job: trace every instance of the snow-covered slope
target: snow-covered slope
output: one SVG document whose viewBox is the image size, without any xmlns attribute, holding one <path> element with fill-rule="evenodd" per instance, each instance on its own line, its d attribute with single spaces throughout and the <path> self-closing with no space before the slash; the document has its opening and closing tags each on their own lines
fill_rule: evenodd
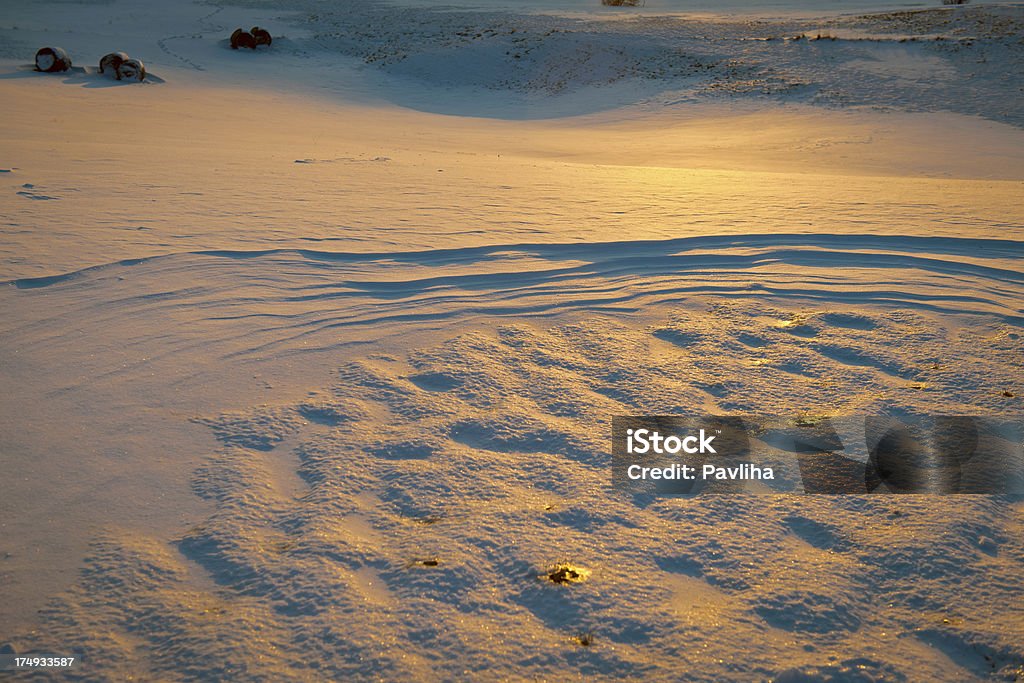
<svg viewBox="0 0 1024 683">
<path fill-rule="evenodd" d="M 1014 680 L 1024 675 L 1024 504 L 1009 496 L 703 496 L 687 499 L 624 495 L 611 487 L 609 423 L 613 415 L 728 413 L 825 418 L 871 414 L 1020 416 L 1024 317 L 1024 133 L 1021 128 L 1021 5 L 1008 3 L 857 16 L 872 3 L 764 4 L 759 15 L 652 0 L 640 11 L 571 3 L 434 8 L 422 3 L 251 2 L 231 4 L 115 0 L 108 2 L 0 3 L 0 465 L 0 652 L 80 652 L 85 660 L 69 680 L 634 680 L 917 681 Z M 85 65 L 116 48 L 142 59 L 164 82 L 122 84 L 90 74 L 42 75 L 23 68 L 38 46 L 56 43 Z M 256 23 L 275 32 L 274 48 L 253 53 L 226 48 L 229 31 Z M 792 456 L 768 438 L 754 445 L 780 463 Z"/>
</svg>

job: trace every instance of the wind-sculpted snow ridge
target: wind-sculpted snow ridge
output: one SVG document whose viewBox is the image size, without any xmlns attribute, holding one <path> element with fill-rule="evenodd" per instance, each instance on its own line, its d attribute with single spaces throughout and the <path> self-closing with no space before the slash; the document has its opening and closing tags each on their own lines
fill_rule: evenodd
<svg viewBox="0 0 1024 683">
<path fill-rule="evenodd" d="M 882 412 L 1013 415 L 1021 406 L 1006 384 L 1018 380 L 1024 333 L 1019 317 L 993 315 L 985 326 L 954 325 L 951 318 L 879 293 L 873 307 L 851 304 L 841 291 L 828 300 L 730 297 L 726 285 L 679 306 L 661 303 L 662 318 L 646 325 L 626 315 L 588 313 L 553 326 L 524 316 L 510 322 L 482 316 L 440 344 L 369 351 L 339 366 L 331 384 L 297 401 L 202 417 L 221 445 L 194 474 L 193 489 L 215 507 L 207 520 L 182 534 L 173 548 L 115 529 L 94 542 L 78 584 L 44 611 L 44 625 L 25 643 L 41 651 L 59 645 L 89 653 L 84 666 L 68 679 L 243 680 L 424 680 L 641 679 L 824 681 L 1013 680 L 1024 673 L 1024 532 L 1024 505 L 1005 496 L 803 497 L 708 496 L 685 499 L 622 495 L 610 489 L 609 421 L 613 415 L 733 413 L 829 415 Z M 733 262 L 721 271 L 610 267 L 611 253 L 591 262 L 605 289 L 642 271 L 650 281 L 751 277 Z M 1019 297 L 1019 282 L 1004 272 L 967 270 L 950 275 L 965 296 Z M 444 307 L 438 299 L 410 300 L 411 282 L 392 290 L 371 287 L 378 308 L 392 295 L 409 311 Z M 958 240 L 931 242 L 930 257 L 899 273 L 927 279 L 938 254 L 956 249 Z M 308 262 L 308 256 L 272 254 L 245 260 L 250 269 L 270 257 L 265 273 Z M 418 285 L 421 298 L 449 286 L 437 277 Z M 789 276 L 809 286 L 834 267 Z M 499 300 L 528 287 L 510 274 Z M 605 253 L 592 245 L 559 252 L 560 256 Z M 868 291 L 849 269 L 850 293 Z M 334 310 L 353 300 L 349 295 L 328 300 Z M 341 267 L 320 258 L 317 268 Z"/>
<path fill-rule="evenodd" d="M 1018 125 L 1024 124 L 1017 101 L 1024 81 L 1024 49 L 1018 37 L 1024 32 L 1024 7 L 1019 5 L 943 8 L 818 19 L 765 19 L 695 16 L 558 16 L 358 3 L 328 9 L 319 3 L 305 7 L 300 24 L 320 47 L 356 58 L 393 76 L 448 88 L 473 88 L 533 94 L 557 94 L 630 81 L 660 105 L 691 103 L 711 98 L 758 97 L 835 106 L 868 106 L 910 111 L 948 111 L 977 115 Z"/>
<path fill-rule="evenodd" d="M 227 357 L 252 358 L 330 348 L 391 325 L 440 326 L 465 318 L 495 319 L 600 312 L 617 315 L 637 313 L 707 295 L 731 301 L 820 302 L 821 306 L 887 305 L 914 311 L 989 317 L 1014 327 L 1024 323 L 1024 246 L 1018 241 L 970 238 L 776 234 L 570 244 L 522 244 L 389 253 L 344 253 L 310 250 L 213 251 L 172 255 L 117 263 L 58 276 L 13 280 L 22 297 L 57 293 L 75 310 L 12 332 L 13 343 L 37 344 L 71 316 L 88 326 L 132 319 L 141 334 L 169 313 L 191 321 L 198 345 Z"/>
</svg>

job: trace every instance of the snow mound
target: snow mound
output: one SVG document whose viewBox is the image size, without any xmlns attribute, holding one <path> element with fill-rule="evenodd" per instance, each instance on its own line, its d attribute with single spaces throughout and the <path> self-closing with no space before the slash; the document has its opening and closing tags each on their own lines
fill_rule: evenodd
<svg viewBox="0 0 1024 683">
<path fill-rule="evenodd" d="M 754 410 L 830 413 L 871 410 L 1001 412 L 1003 404 L 978 380 L 1015 374 L 1023 344 L 1017 331 L 984 340 L 922 311 L 835 306 L 789 308 L 713 299 L 646 326 L 594 315 L 547 328 L 520 321 L 465 332 L 439 344 L 397 356 L 370 355 L 340 367 L 334 383 L 301 402 L 211 418 L 208 423 L 224 444 L 195 474 L 196 489 L 215 502 L 214 513 L 179 539 L 176 553 L 145 538 L 114 532 L 94 543 L 79 584 L 52 606 L 31 645 L 82 648 L 104 669 L 154 677 L 224 675 L 259 680 L 545 676 L 554 670 L 586 676 L 673 677 L 683 662 L 692 681 L 737 677 L 797 681 L 968 679 L 1016 675 L 1024 663 L 1019 577 L 1024 565 L 1024 507 L 1004 497 L 806 497 L 714 496 L 663 499 L 617 494 L 609 489 L 608 419 L 612 414 Z M 301 424 L 297 419 L 313 405 L 317 414 L 344 417 Z M 289 469 L 299 485 L 282 480 L 281 469 Z M 909 383 L 927 379 L 935 394 Z"/>
<path fill-rule="evenodd" d="M 1024 7 L 1012 5 L 919 10 L 821 19 L 762 19 L 695 16 L 561 16 L 363 4 L 333 10 L 311 5 L 299 22 L 319 47 L 357 58 L 399 80 L 389 96 L 402 98 L 401 84 L 413 81 L 433 87 L 510 92 L 526 97 L 592 89 L 597 102 L 604 86 L 627 82 L 637 90 L 634 96 L 664 104 L 692 103 L 712 98 L 754 97 L 843 107 L 863 105 L 910 111 L 950 111 L 977 115 L 1021 125 L 1020 111 L 1006 104 L 1019 96 L 1024 70 L 1024 51 L 1018 38 L 1024 30 Z"/>
</svg>

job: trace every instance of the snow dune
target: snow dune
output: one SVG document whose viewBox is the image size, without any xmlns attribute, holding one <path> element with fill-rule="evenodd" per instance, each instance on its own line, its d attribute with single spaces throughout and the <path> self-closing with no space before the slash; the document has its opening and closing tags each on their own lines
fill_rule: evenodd
<svg viewBox="0 0 1024 683">
<path fill-rule="evenodd" d="M 109 673 L 150 677 L 240 676 L 254 680 L 543 677 L 559 670 L 575 677 L 720 680 L 724 677 L 782 680 L 964 680 L 1012 677 L 1020 664 L 1021 613 L 1015 600 L 1021 563 L 1021 505 L 1002 497 L 703 497 L 675 500 L 627 496 L 610 491 L 606 434 L 609 414 L 717 411 L 823 414 L 892 409 L 929 412 L 936 405 L 998 414 L 1012 404 L 990 386 L 1017 369 L 1022 346 L 1017 325 L 950 327 L 951 318 L 902 308 L 785 307 L 759 301 L 690 297 L 690 304 L 649 325 L 631 324 L 620 315 L 587 316 L 554 326 L 521 316 L 508 322 L 468 322 L 454 337 L 432 346 L 360 350 L 337 369 L 332 382 L 295 401 L 199 417 L 222 444 L 192 475 L 192 486 L 215 510 L 168 545 L 126 530 L 109 529 L 92 541 L 79 582 L 43 612 L 47 631 L 35 642 L 83 648 Z M 580 584 L 554 585 L 545 575 L 559 562 L 580 569 L 588 578 Z"/>
<path fill-rule="evenodd" d="M 1022 505 L 1006 497 L 879 499 L 646 499 L 611 491 L 607 437 L 611 415 L 728 413 L 818 416 L 935 412 L 1012 416 L 1017 405 L 1024 278 L 1020 242 L 991 239 L 792 234 L 707 237 L 635 242 L 519 245 L 368 254 L 283 250 L 190 252 L 117 263 L 59 276 L 15 280 L 8 291 L 24 307 L 49 313 L 2 330 L 5 347 L 22 349 L 22 362 L 81 358 L 86 372 L 59 390 L 68 397 L 141 395 L 148 406 L 173 387 L 176 414 L 220 442 L 190 474 L 191 489 L 214 508 L 161 544 L 148 533 L 108 524 L 90 539 L 80 580 L 41 612 L 47 631 L 26 641 L 29 647 L 73 647 L 102 662 L 103 675 L 242 676 L 249 679 L 541 677 L 556 669 L 584 676 L 675 678 L 686 661 L 688 680 L 719 680 L 726 675 L 781 680 L 971 679 L 1013 675 L 1020 662 L 1020 609 L 1002 600 L 1019 591 Z M 273 379 L 261 405 L 189 415 L 178 392 L 211 394 L 212 375 L 240 387 L 238 377 L 284 364 L 306 380 Z M 580 585 L 554 585 L 544 575 L 560 561 L 590 573 Z M 180 457 L 195 446 L 174 442 L 146 447 L 152 458 Z M 766 441 L 755 446 L 770 459 L 786 457 Z M 309 374 L 334 377 L 330 385 L 310 384 Z M 135 411 L 117 397 L 107 409 Z"/>
<path fill-rule="evenodd" d="M 613 415 L 734 413 L 838 420 L 872 414 L 1020 416 L 1024 335 L 1024 149 L 1019 2 L 909 11 L 909 3 L 833 2 L 704 5 L 658 0 L 635 12 L 580 3 L 320 3 L 199 4 L 116 1 L 0 4 L 0 461 L 10 475 L 0 479 L 0 652 L 82 652 L 86 661 L 68 680 L 503 680 L 590 679 L 835 681 L 1012 680 L 1024 675 L 1024 505 L 1016 496 L 711 496 L 676 498 L 624 495 L 611 488 L 609 428 Z M 59 41 L 83 62 L 118 48 L 140 57 L 164 82 L 124 85 L 79 74 L 45 77 L 22 68 L 38 45 Z M 223 44 L 231 29 L 256 23 L 275 32 L 273 50 L 240 54 Z M 780 464 L 793 455 L 763 433 L 754 446 Z"/>
</svg>

